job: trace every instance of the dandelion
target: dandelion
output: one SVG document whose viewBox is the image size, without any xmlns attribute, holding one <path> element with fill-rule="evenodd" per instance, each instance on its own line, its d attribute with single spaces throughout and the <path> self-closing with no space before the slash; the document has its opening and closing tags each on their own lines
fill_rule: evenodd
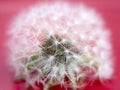
<svg viewBox="0 0 120 90">
<path fill-rule="evenodd" d="M 55 3 L 53 4 L 45 4 L 37 5 L 31 8 L 27 11 L 21 14 L 16 18 L 11 26 L 10 33 L 11 37 L 9 41 L 10 55 L 11 63 L 14 68 L 16 73 L 15 72 L 16 77 L 25 79 L 27 84 L 34 87 L 36 82 L 39 83 L 43 83 L 44 87 L 44 90 L 48 90 L 50 86 L 54 86 L 58 84 L 75 89 L 85 87 L 87 84 L 87 79 L 94 81 L 95 79 L 99 78 L 100 80 L 109 79 L 112 77 L 113 70 L 112 63 L 112 51 L 109 36 L 110 36 L 109 32 L 105 27 L 102 18 L 97 13 L 94 9 L 91 9 L 82 4 L 81 3 L 78 7 L 67 4 L 59 3 Z"/>
</svg>

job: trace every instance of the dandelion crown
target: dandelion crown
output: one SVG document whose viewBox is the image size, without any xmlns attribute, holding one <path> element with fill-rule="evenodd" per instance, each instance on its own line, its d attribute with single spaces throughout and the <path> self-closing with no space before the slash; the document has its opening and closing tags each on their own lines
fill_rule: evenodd
<svg viewBox="0 0 120 90">
<path fill-rule="evenodd" d="M 16 72 L 16 74 L 15 72 L 16 77 L 21 77 L 25 79 L 27 83 L 28 84 L 34 86 L 36 82 L 39 83 L 43 83 L 44 87 L 44 90 L 46 90 L 50 87 L 55 85 L 60 84 L 66 87 L 70 87 L 74 88 L 74 89 L 83 87 L 87 84 L 86 79 L 93 80 L 98 79 L 96 78 L 103 79 L 110 79 L 112 75 L 113 72 L 112 65 L 111 47 L 109 39 L 109 33 L 104 26 L 103 20 L 101 18 L 97 13 L 95 10 L 89 8 L 82 4 L 81 4 L 77 6 L 72 6 L 67 4 L 59 3 L 56 3 L 52 4 L 45 4 L 37 5 L 31 8 L 26 12 L 24 12 L 17 16 L 13 23 L 12 24 L 9 32 L 11 36 L 9 43 L 10 51 L 10 58 L 12 62 L 13 63 L 11 63 L 14 68 Z"/>
</svg>

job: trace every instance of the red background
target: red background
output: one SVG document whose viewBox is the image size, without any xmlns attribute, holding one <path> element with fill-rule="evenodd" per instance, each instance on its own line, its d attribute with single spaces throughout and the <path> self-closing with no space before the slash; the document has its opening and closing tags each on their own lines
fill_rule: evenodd
<svg viewBox="0 0 120 90">
<path fill-rule="evenodd" d="M 70 3 L 75 3 L 82 2 L 89 6 L 94 7 L 103 17 L 106 22 L 106 26 L 109 27 L 112 33 L 112 41 L 115 58 L 115 71 L 113 79 L 109 82 L 107 82 L 108 85 L 104 85 L 97 81 L 91 86 L 88 87 L 84 90 L 120 90 L 120 55 L 119 56 L 120 52 L 120 33 L 119 28 L 120 30 L 120 1 L 118 0 L 75 0 L 73 1 L 71 0 Z M 8 38 L 6 34 L 5 34 L 8 29 L 8 26 L 12 19 L 17 14 L 22 10 L 29 6 L 37 3 L 41 1 L 40 0 L 36 1 L 38 0 L 0 0 L 0 90 L 23 90 L 22 85 L 23 87 L 22 83 L 13 83 L 13 77 L 10 72 L 9 69 L 9 68 L 6 63 L 7 55 L 7 49 L 4 44 Z M 60 90 L 61 89 L 60 86 L 56 86 L 56 87 L 50 89 L 52 90 L 56 90 L 56 89 Z M 44 0 L 46 1 L 48 0 Z M 108 87 L 106 86 L 110 86 Z"/>
</svg>

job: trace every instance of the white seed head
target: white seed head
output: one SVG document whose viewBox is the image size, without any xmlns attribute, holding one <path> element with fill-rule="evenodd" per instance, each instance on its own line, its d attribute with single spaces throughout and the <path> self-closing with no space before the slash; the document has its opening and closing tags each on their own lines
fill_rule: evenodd
<svg viewBox="0 0 120 90">
<path fill-rule="evenodd" d="M 89 8 L 82 4 L 78 5 L 77 7 L 66 4 L 61 3 L 55 3 L 53 4 L 45 4 L 37 5 L 31 8 L 27 11 L 22 13 L 16 18 L 11 26 L 10 31 L 11 38 L 10 39 L 9 44 L 10 52 L 10 57 L 12 64 L 14 67 L 16 71 L 16 75 L 22 75 L 26 81 L 31 82 L 32 82 L 33 85 L 36 81 L 47 83 L 46 85 L 51 85 L 61 84 L 65 86 L 71 86 L 75 88 L 83 86 L 85 84 L 85 80 L 88 75 L 90 79 L 92 77 L 96 75 L 97 75 L 97 78 L 106 79 L 110 79 L 112 75 L 113 71 L 112 59 L 113 59 L 111 54 L 112 52 L 110 41 L 109 37 L 110 37 L 109 31 L 105 28 L 103 21 L 98 13 L 94 10 Z M 69 81 L 64 80 L 68 77 Z"/>
</svg>

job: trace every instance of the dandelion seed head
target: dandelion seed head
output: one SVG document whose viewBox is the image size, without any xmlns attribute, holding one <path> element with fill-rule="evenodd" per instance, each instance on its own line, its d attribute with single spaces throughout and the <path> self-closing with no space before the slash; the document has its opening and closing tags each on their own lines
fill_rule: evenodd
<svg viewBox="0 0 120 90">
<path fill-rule="evenodd" d="M 65 86 L 71 86 L 76 88 L 85 85 L 85 80 L 86 76 L 87 76 L 91 77 L 87 74 L 89 73 L 93 76 L 96 75 L 102 79 L 108 79 L 112 77 L 113 70 L 112 59 L 112 51 L 109 36 L 110 38 L 110 34 L 109 31 L 105 29 L 104 23 L 102 19 L 98 13 L 94 10 L 89 8 L 82 4 L 81 5 L 77 7 L 66 4 L 62 4 L 62 8 L 60 3 L 54 3 L 53 5 L 49 4 L 37 5 L 31 8 L 27 11 L 22 13 L 17 17 L 16 18 L 10 28 L 9 32 L 11 36 L 9 43 L 10 53 L 11 51 L 10 57 L 12 64 L 16 71 L 16 75 L 23 75 L 26 80 L 26 81 L 30 81 L 33 85 L 36 81 L 38 81 L 42 83 L 47 83 L 52 82 L 53 85 L 60 84 L 64 85 Z M 66 76 L 69 80 L 70 81 L 65 81 Z M 33 72 L 37 72 L 33 76 L 32 74 Z"/>
</svg>

